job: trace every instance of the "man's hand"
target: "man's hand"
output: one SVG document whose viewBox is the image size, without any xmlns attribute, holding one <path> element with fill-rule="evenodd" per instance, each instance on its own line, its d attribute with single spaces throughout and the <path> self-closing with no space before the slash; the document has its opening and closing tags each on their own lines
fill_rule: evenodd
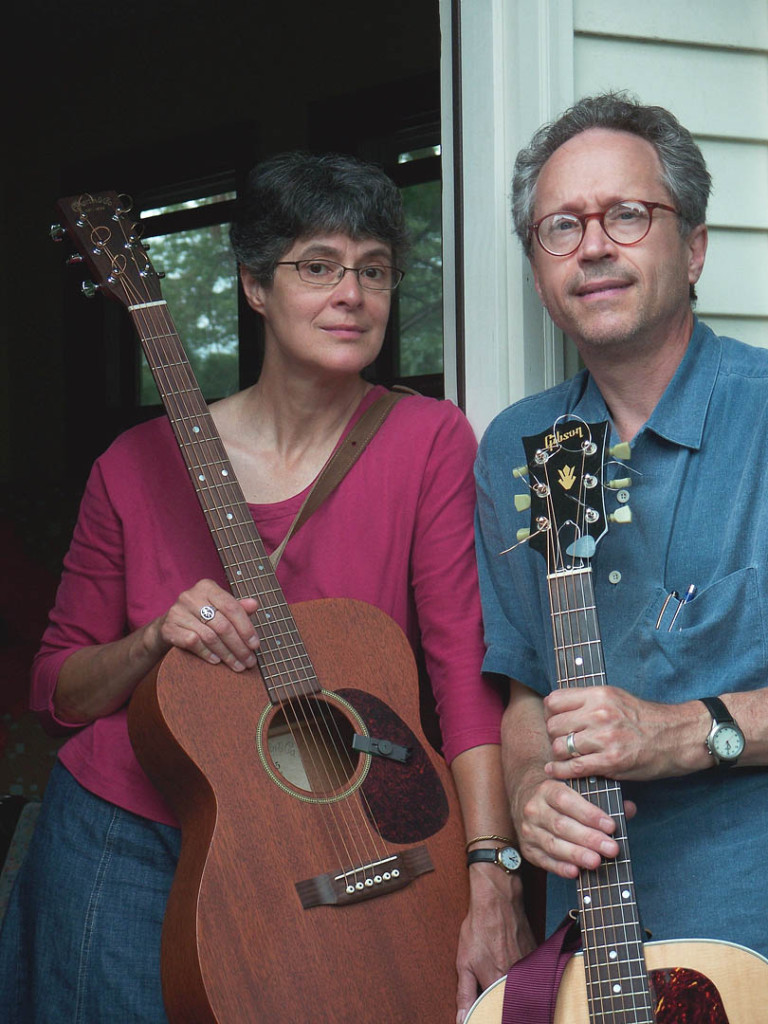
<svg viewBox="0 0 768 1024">
<path fill-rule="evenodd" d="M 604 858 L 614 858 L 619 852 L 618 843 L 612 838 L 615 828 L 614 820 L 563 782 L 540 776 L 537 782 L 518 788 L 517 799 L 513 804 L 513 815 L 518 823 L 518 834 L 522 854 L 530 862 L 547 871 L 568 879 L 577 878 L 580 869 L 595 870 Z M 626 817 L 633 817 L 637 807 L 631 802 L 625 800 Z"/>
<path fill-rule="evenodd" d="M 707 712 L 695 702 L 673 705 L 644 701 L 619 688 L 603 686 L 561 689 L 550 693 L 544 700 L 544 712 L 547 734 L 551 744 L 552 758 L 544 769 L 549 777 L 560 780 L 594 775 L 617 780 L 647 780 L 681 775 L 707 766 L 702 738 L 706 733 Z M 572 750 L 568 749 L 568 736 L 571 736 Z"/>
</svg>

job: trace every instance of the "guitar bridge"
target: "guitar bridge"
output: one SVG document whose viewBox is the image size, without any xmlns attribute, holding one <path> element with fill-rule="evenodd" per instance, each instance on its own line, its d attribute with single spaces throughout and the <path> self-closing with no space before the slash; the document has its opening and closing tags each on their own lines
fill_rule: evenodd
<svg viewBox="0 0 768 1024">
<path fill-rule="evenodd" d="M 381 896 L 405 887 L 420 875 L 435 870 L 426 846 L 417 846 L 388 857 L 342 871 L 336 874 L 325 873 L 295 884 L 303 909 L 324 905 L 342 906 Z"/>
</svg>

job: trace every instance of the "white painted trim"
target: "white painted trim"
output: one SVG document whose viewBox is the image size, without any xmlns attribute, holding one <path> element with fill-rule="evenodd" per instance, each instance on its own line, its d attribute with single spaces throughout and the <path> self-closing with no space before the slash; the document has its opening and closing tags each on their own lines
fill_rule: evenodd
<svg viewBox="0 0 768 1024">
<path fill-rule="evenodd" d="M 452 271 L 463 273 L 466 413 L 479 436 L 493 416 L 509 403 L 560 380 L 563 375 L 563 342 L 539 304 L 526 259 L 512 231 L 509 203 L 511 173 L 516 154 L 541 123 L 555 116 L 573 100 L 573 0 L 459 0 L 461 65 L 464 260 L 462 267 L 448 267 L 454 249 L 451 66 L 451 39 L 456 37 L 456 26 L 451 24 L 451 0 L 441 0 L 441 24 L 443 35 L 443 145 L 445 306 L 447 394 L 455 385 L 449 374 L 450 351 L 455 359 L 456 310 L 450 285 Z"/>
<path fill-rule="evenodd" d="M 442 257 L 443 279 L 443 357 L 445 397 L 458 404 L 456 294 L 456 243 L 454 205 L 454 176 L 453 165 L 454 157 L 453 72 L 452 68 L 453 34 L 451 0 L 440 0 L 439 6 L 441 39 L 441 158 L 442 192 Z"/>
</svg>

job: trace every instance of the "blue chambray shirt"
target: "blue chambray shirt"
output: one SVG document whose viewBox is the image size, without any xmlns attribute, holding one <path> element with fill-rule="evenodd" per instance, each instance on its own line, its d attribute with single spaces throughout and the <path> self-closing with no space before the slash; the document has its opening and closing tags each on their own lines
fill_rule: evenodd
<svg viewBox="0 0 768 1024">
<path fill-rule="evenodd" d="M 631 443 L 632 456 L 625 466 L 607 465 L 606 479 L 632 477 L 629 495 L 632 523 L 610 527 L 592 558 L 593 579 L 608 682 L 648 700 L 670 703 L 768 686 L 768 352 L 715 334 L 698 320 L 684 358 L 653 413 Z M 709 937 L 741 943 L 768 955 L 768 769 L 714 768 L 677 779 L 622 784 L 624 795 L 638 802 L 638 816 L 627 826 L 642 922 L 655 939 Z M 487 647 L 484 670 L 514 678 L 544 695 L 557 685 L 544 559 L 524 544 L 503 555 L 529 517 L 515 512 L 514 496 L 527 488 L 511 471 L 526 462 L 520 437 L 541 433 L 568 412 L 592 423 L 611 418 L 601 394 L 586 370 L 566 383 L 517 403 L 495 418 L 481 442 L 476 468 L 478 557 Z M 548 930 L 577 904 L 575 884 L 550 876 L 548 892 Z M 673 590 L 683 595 L 691 583 L 697 587 L 693 600 L 682 608 L 671 632 L 668 628 L 677 602 L 671 599 L 658 630 L 656 624 L 666 597 Z M 618 507 L 617 492 L 607 491 L 607 512 Z"/>
</svg>

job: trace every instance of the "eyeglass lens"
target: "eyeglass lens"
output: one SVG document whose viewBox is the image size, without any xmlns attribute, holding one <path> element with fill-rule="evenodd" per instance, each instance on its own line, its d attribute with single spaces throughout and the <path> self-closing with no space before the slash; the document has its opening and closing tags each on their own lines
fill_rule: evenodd
<svg viewBox="0 0 768 1024">
<path fill-rule="evenodd" d="M 618 244 L 632 244 L 641 240 L 649 232 L 651 221 L 651 211 L 640 201 L 623 201 L 613 205 L 602 214 L 596 216 L 608 237 Z M 566 255 L 578 248 L 585 230 L 585 224 L 576 216 L 568 213 L 558 212 L 543 218 L 538 227 L 537 232 L 540 243 L 549 252 L 556 255 Z"/>
<path fill-rule="evenodd" d="M 372 265 L 359 268 L 347 268 L 337 262 L 326 260 L 306 260 L 296 262 L 298 273 L 302 280 L 317 285 L 334 285 L 339 282 L 346 272 L 351 272 L 356 274 L 362 288 L 372 290 L 391 290 L 397 286 L 404 275 L 396 268 L 384 265 Z"/>
</svg>

